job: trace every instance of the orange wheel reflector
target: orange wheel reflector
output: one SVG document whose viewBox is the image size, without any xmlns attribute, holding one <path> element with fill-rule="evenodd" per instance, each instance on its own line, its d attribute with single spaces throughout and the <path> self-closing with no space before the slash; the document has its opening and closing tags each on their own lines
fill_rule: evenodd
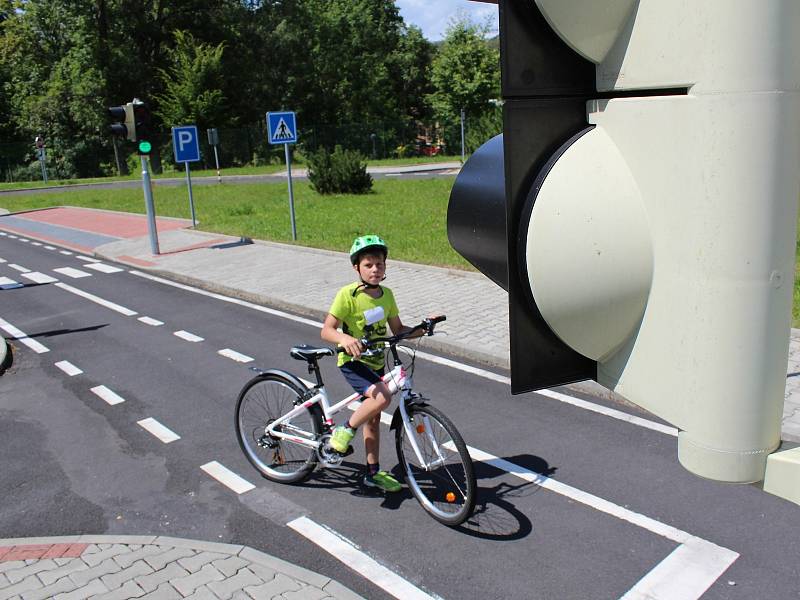
<svg viewBox="0 0 800 600">
<path fill-rule="evenodd" d="M 424 424 L 418 424 L 416 427 L 416 431 L 420 434 L 421 434 L 425 431 L 425 427 Z"/>
<path fill-rule="evenodd" d="M 447 502 L 451 503 L 455 502 L 456 498 L 456 495 L 452 492 L 447 492 L 446 496 L 445 497 Z"/>
</svg>

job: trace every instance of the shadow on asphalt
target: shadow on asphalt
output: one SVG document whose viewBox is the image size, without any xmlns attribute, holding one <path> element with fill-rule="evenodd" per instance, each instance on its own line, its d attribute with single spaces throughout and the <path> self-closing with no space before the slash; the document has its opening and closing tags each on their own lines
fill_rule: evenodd
<svg viewBox="0 0 800 600">
<path fill-rule="evenodd" d="M 27 335 L 28 338 L 38 338 L 42 337 L 46 338 L 75 333 L 98 330 L 108 326 L 108 323 L 103 324 L 71 329 L 60 329 L 41 332 Z"/>
</svg>

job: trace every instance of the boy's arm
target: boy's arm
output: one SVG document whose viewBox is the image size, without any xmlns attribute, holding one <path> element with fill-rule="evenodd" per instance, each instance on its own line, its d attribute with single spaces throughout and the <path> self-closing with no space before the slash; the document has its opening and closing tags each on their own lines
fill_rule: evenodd
<svg viewBox="0 0 800 600">
<path fill-rule="evenodd" d="M 321 334 L 321 338 L 327 342 L 340 345 L 354 358 L 358 358 L 361 354 L 362 348 L 359 340 L 338 330 L 342 322 L 333 315 L 329 313 L 324 320 Z"/>
<path fill-rule="evenodd" d="M 387 320 L 393 334 L 396 335 L 403 333 L 413 328 L 404 325 L 398 315 L 394 317 L 389 317 Z M 414 338 L 423 336 L 426 332 L 424 330 L 420 329 L 410 336 L 410 338 Z M 436 318 L 441 315 L 432 315 L 428 318 Z"/>
</svg>

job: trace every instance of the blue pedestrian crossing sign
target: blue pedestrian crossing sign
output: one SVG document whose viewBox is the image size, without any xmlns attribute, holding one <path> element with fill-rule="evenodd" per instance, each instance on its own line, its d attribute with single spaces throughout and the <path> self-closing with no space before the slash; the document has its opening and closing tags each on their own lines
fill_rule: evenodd
<svg viewBox="0 0 800 600">
<path fill-rule="evenodd" d="M 268 135 L 270 144 L 284 144 L 297 142 L 297 134 L 295 112 L 268 112 L 267 117 Z"/>
<path fill-rule="evenodd" d="M 176 163 L 180 163 L 195 162 L 200 160 L 200 154 L 198 133 L 196 125 L 190 125 L 186 126 L 172 127 L 172 133 L 174 154 Z"/>
</svg>

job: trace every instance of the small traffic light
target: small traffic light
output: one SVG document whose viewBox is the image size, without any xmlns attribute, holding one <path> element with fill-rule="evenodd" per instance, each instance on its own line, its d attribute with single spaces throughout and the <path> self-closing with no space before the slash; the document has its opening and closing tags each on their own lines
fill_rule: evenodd
<svg viewBox="0 0 800 600">
<path fill-rule="evenodd" d="M 135 98 L 132 104 L 133 114 L 136 136 L 135 140 L 138 144 L 137 148 L 139 155 L 148 155 L 152 152 L 151 133 L 151 116 L 149 106 L 145 103 Z"/>
<path fill-rule="evenodd" d="M 134 112 L 133 103 L 126 103 L 125 105 L 110 107 L 108 109 L 108 113 L 115 122 L 111 125 L 112 134 L 131 141 L 136 141 L 136 130 L 134 118 Z"/>
</svg>

